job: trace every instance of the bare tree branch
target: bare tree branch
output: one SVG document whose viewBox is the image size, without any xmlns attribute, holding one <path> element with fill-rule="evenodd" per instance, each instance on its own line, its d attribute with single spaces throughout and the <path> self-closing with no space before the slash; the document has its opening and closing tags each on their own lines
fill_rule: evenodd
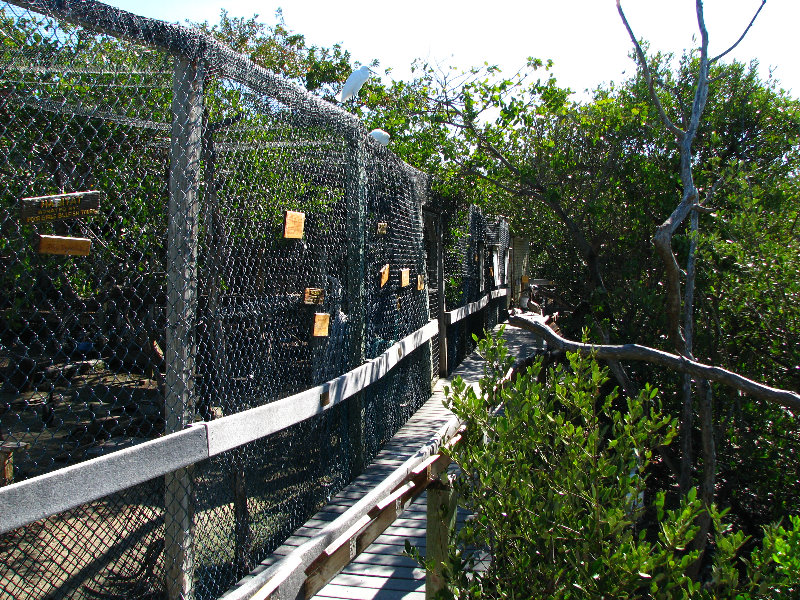
<svg viewBox="0 0 800 600">
<path fill-rule="evenodd" d="M 676 350 L 681 354 L 685 354 L 686 345 L 681 320 L 681 286 L 680 275 L 681 271 L 671 245 L 673 235 L 698 203 L 699 194 L 693 182 L 692 147 L 708 97 L 708 34 L 705 23 L 702 0 L 696 0 L 696 11 L 699 30 L 701 35 L 700 64 L 688 126 L 678 137 L 680 157 L 680 173 L 683 186 L 682 200 L 672 213 L 656 230 L 653 240 L 655 248 L 665 265 L 666 277 L 666 309 L 669 326 L 669 336 Z M 648 80 L 652 99 L 661 114 L 663 109 L 655 93 L 644 54 L 627 22 L 619 0 L 617 0 L 618 10 L 634 43 L 640 65 Z M 665 122 L 668 128 L 673 131 L 674 124 Z"/>
<path fill-rule="evenodd" d="M 800 411 L 800 394 L 787 390 L 770 387 L 723 368 L 704 364 L 675 354 L 636 344 L 612 345 L 601 345 L 587 344 L 566 339 L 560 336 L 544 323 L 543 319 L 532 315 L 512 314 L 509 318 L 509 324 L 531 331 L 543 337 L 551 347 L 566 351 L 578 352 L 584 355 L 593 355 L 602 360 L 616 360 L 645 362 L 662 366 L 703 379 L 720 383 L 756 397 L 784 407 L 790 410 L 790 416 L 797 417 L 796 413 Z"/>
<path fill-rule="evenodd" d="M 669 337 L 677 351 L 683 355 L 685 344 L 680 321 L 681 307 L 681 290 L 680 275 L 681 271 L 671 246 L 672 236 L 697 203 L 697 189 L 690 189 L 689 193 L 684 192 L 683 199 L 666 221 L 657 227 L 653 239 L 654 247 L 664 263 L 666 274 L 666 290 L 667 298 L 666 305 L 669 327 Z"/>
<path fill-rule="evenodd" d="M 657 109 L 662 120 L 667 128 L 675 134 L 680 140 L 684 135 L 684 131 L 675 125 L 668 116 L 665 111 L 655 90 L 653 78 L 646 60 L 643 50 L 631 28 L 621 6 L 621 0 L 617 0 L 617 8 L 626 29 L 632 41 L 650 93 L 651 98 Z"/>
<path fill-rule="evenodd" d="M 766 3 L 766 0 L 762 0 L 761 4 L 757 10 L 755 14 L 746 28 L 742 34 L 734 44 L 722 53 L 709 60 L 712 65 L 729 53 L 738 46 L 738 45 L 745 37 L 753 25 L 758 16 Z"/>
<path fill-rule="evenodd" d="M 709 70 L 708 51 L 708 33 L 705 24 L 702 0 L 696 0 L 696 9 L 699 29 L 701 34 L 700 63 L 698 76 L 689 127 L 686 129 L 686 137 L 682 142 L 686 149 L 687 154 L 691 155 L 691 145 L 698 129 L 701 117 L 705 107 L 708 95 L 708 74 Z"/>
</svg>

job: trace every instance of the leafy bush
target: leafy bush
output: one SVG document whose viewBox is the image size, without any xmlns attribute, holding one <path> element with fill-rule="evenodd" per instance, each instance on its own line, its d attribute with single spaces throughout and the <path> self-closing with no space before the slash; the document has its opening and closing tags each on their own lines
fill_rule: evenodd
<svg viewBox="0 0 800 600">
<path fill-rule="evenodd" d="M 669 444 L 676 434 L 676 421 L 660 411 L 657 390 L 647 386 L 636 399 L 621 400 L 615 392 L 604 396 L 599 392 L 608 379 L 605 370 L 592 359 L 568 354 L 569 367 L 559 366 L 546 373 L 546 383 L 540 382 L 541 366 L 536 364 L 509 386 L 496 390 L 496 383 L 512 362 L 502 340 L 489 337 L 478 344 L 487 364 L 478 391 L 457 378 L 447 392 L 447 406 L 468 425 L 462 442 L 451 452 L 461 471 L 454 484 L 460 504 L 473 515 L 452 539 L 448 563 L 442 566 L 447 586 L 442 595 L 447 598 L 756 598 L 799 597 L 800 519 L 792 519 L 790 531 L 776 525 L 767 530 L 762 547 L 745 562 L 738 555 L 747 537 L 723 524 L 724 513 L 710 507 L 716 539 L 704 581 L 696 581 L 686 574 L 700 553 L 690 549 L 697 530 L 694 522 L 703 509 L 693 490 L 674 510 L 667 509 L 663 491 L 654 495 L 647 509 L 645 499 L 647 472 L 657 446 Z M 411 551 L 429 570 L 435 567 Z"/>
</svg>

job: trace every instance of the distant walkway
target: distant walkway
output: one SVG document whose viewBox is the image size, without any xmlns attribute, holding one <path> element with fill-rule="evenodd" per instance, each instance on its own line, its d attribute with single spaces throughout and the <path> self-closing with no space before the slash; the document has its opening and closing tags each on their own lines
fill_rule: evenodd
<svg viewBox="0 0 800 600">
<path fill-rule="evenodd" d="M 421 548 L 424 554 L 426 527 L 426 495 L 424 492 L 393 524 L 314 597 L 322 599 L 381 600 L 424 600 L 425 572 L 413 561 L 403 555 L 405 540 Z M 449 379 L 440 379 L 431 397 L 397 433 L 386 445 L 366 470 L 299 529 L 279 548 L 239 584 L 244 584 L 254 576 L 266 570 L 313 537 L 319 534 L 323 527 L 349 509 L 385 479 L 430 440 L 432 435 L 449 421 L 453 415 L 443 405 L 445 386 L 449 384 Z M 531 333 L 512 326 L 506 326 L 505 337 L 511 356 L 528 356 L 541 346 L 541 341 Z M 482 375 L 483 361 L 475 352 L 462 362 L 449 378 L 460 376 L 469 383 L 476 383 Z"/>
</svg>

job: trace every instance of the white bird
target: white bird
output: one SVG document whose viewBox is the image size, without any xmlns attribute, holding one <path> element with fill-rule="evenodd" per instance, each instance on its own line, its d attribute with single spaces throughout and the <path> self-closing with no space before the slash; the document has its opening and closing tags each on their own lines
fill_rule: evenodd
<svg viewBox="0 0 800 600">
<path fill-rule="evenodd" d="M 374 129 L 368 134 L 372 137 L 382 146 L 387 146 L 390 140 L 390 135 L 382 129 Z"/>
<path fill-rule="evenodd" d="M 364 65 L 357 70 L 351 73 L 344 85 L 341 94 L 341 102 L 345 102 L 356 95 L 360 89 L 370 76 L 370 70 L 368 66 Z"/>
</svg>

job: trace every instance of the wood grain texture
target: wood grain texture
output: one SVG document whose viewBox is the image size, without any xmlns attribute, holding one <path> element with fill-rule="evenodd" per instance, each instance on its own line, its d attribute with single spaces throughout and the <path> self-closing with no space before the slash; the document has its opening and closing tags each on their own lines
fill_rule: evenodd
<svg viewBox="0 0 800 600">
<path fill-rule="evenodd" d="M 326 313 L 315 313 L 313 323 L 313 337 L 327 337 L 329 333 L 330 314 Z"/>
<path fill-rule="evenodd" d="M 91 216 L 97 214 L 99 209 L 101 192 L 97 191 L 86 191 L 66 194 L 29 198 L 24 198 L 20 201 L 19 214 L 21 221 L 25 224 L 33 224 Z"/>
<path fill-rule="evenodd" d="M 283 235 L 285 239 L 302 239 L 304 231 L 305 214 L 301 212 L 291 211 L 287 210 L 284 215 L 284 230 Z"/>
<path fill-rule="evenodd" d="M 389 277 L 390 265 L 386 264 L 380 269 L 379 273 L 380 283 L 380 287 L 384 287 L 384 286 L 388 281 Z"/>
<path fill-rule="evenodd" d="M 38 238 L 38 252 L 41 254 L 66 255 L 75 256 L 88 256 L 91 251 L 91 240 L 87 238 L 68 237 L 48 235 L 40 235 Z"/>
<path fill-rule="evenodd" d="M 325 289 L 315 288 L 305 288 L 304 295 L 304 304 L 311 305 L 320 305 L 324 303 L 325 293 Z"/>
</svg>

